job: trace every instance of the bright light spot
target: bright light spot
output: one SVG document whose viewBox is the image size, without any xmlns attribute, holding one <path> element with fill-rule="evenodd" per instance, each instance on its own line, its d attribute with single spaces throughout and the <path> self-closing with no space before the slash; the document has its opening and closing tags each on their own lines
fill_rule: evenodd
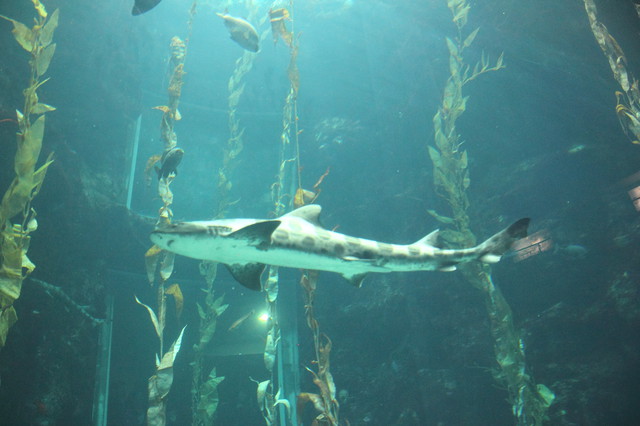
<svg viewBox="0 0 640 426">
<path fill-rule="evenodd" d="M 265 322 L 269 320 L 269 314 L 265 312 L 260 315 L 259 315 L 258 319 L 261 321 Z"/>
</svg>

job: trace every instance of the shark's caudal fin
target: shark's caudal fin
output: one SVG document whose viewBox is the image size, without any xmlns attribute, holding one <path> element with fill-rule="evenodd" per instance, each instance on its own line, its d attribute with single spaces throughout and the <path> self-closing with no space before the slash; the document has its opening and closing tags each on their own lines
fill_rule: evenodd
<svg viewBox="0 0 640 426">
<path fill-rule="evenodd" d="M 479 259 L 486 263 L 495 263 L 500 261 L 502 255 L 503 255 L 510 249 L 514 242 L 527 236 L 527 231 L 530 220 L 529 218 L 524 218 L 517 221 L 505 229 L 492 236 L 477 247 L 480 254 Z"/>
</svg>

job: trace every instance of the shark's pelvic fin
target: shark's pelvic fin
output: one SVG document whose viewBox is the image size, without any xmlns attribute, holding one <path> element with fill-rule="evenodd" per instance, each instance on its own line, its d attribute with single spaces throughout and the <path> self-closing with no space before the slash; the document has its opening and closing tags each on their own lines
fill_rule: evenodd
<svg viewBox="0 0 640 426">
<path fill-rule="evenodd" d="M 279 220 L 267 220 L 265 221 L 261 221 L 244 227 L 228 235 L 228 237 L 250 241 L 249 242 L 254 246 L 260 249 L 267 249 L 271 242 L 271 236 L 275 230 L 281 223 Z"/>
<path fill-rule="evenodd" d="M 265 264 L 255 263 L 249 263 L 244 265 L 225 265 L 235 280 L 247 288 L 256 291 L 262 290 L 260 278 L 265 268 Z"/>
<path fill-rule="evenodd" d="M 321 212 L 321 206 L 316 204 L 310 204 L 296 209 L 283 216 L 286 217 L 297 217 L 305 220 L 317 226 L 322 227 L 319 217 Z"/>
<path fill-rule="evenodd" d="M 361 273 L 359 274 L 351 274 L 353 275 L 345 274 L 341 274 L 349 283 L 357 288 L 361 287 L 364 280 L 367 275 L 367 273 Z"/>
</svg>

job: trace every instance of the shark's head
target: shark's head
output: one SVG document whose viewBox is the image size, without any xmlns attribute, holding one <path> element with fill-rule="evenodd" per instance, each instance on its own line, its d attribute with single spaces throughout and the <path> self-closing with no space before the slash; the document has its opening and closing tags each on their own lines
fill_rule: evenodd
<svg viewBox="0 0 640 426">
<path fill-rule="evenodd" d="M 161 224 L 151 233 L 150 238 L 153 243 L 162 249 L 178 253 L 180 253 L 180 246 L 184 244 L 187 241 L 191 240 L 207 233 L 207 227 L 197 223 L 186 223 L 177 223 Z"/>
<path fill-rule="evenodd" d="M 220 261 L 225 260 L 241 247 L 248 247 L 265 249 L 271 244 L 271 235 L 281 222 L 277 220 L 258 221 L 251 219 L 236 219 L 232 220 L 222 220 L 191 222 L 181 222 L 158 225 L 156 229 L 151 233 L 150 238 L 152 242 L 162 249 L 178 254 L 197 259 L 215 260 Z"/>
</svg>

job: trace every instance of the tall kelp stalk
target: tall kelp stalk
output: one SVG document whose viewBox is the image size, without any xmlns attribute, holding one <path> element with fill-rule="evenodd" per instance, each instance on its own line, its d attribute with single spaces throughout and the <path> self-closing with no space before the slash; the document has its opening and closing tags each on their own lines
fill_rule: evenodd
<svg viewBox="0 0 640 426">
<path fill-rule="evenodd" d="M 199 334 L 199 341 L 194 347 L 193 375 L 192 384 L 192 424 L 196 426 L 213 425 L 219 401 L 218 386 L 225 378 L 217 376 L 215 366 L 205 366 L 205 350 L 211 342 L 216 331 L 218 318 L 228 308 L 228 304 L 223 303 L 224 298 L 215 296 L 214 285 L 217 273 L 217 262 L 202 261 L 200 265 L 200 271 L 206 282 L 206 296 L 203 305 L 197 304 L 200 321 Z M 237 115 L 237 108 L 244 90 L 245 84 L 243 80 L 247 73 L 252 69 L 256 54 L 246 50 L 236 62 L 234 70 L 228 81 L 228 119 L 229 137 L 223 153 L 223 161 L 218 173 L 217 195 L 219 200 L 214 217 L 219 218 L 225 217 L 229 208 L 236 203 L 230 201 L 229 196 L 233 186 L 231 176 L 238 163 L 237 158 L 243 150 L 243 138 L 244 130 Z M 245 3 L 249 12 L 248 20 L 253 21 L 258 11 L 253 1 L 249 0 Z"/>
<path fill-rule="evenodd" d="M 464 62 L 463 53 L 473 43 L 479 28 L 462 37 L 470 7 L 467 0 L 447 0 L 447 4 L 453 15 L 453 21 L 457 28 L 457 36 L 453 39 L 447 38 L 450 74 L 445 86 L 442 103 L 434 117 L 435 147 L 428 146 L 429 155 L 434 165 L 434 185 L 437 193 L 447 201 L 452 211 L 452 218 L 429 211 L 437 220 L 454 228 L 440 233 L 446 243 L 452 246 L 475 246 L 476 239 L 471 230 L 468 212 L 469 204 L 467 193 L 470 183 L 467 154 L 456 128 L 456 121 L 465 112 L 468 96 L 463 96 L 462 90 L 465 85 L 484 73 L 504 68 L 502 54 L 492 67 L 488 58 L 483 54 L 480 61 L 472 68 Z M 526 368 L 523 341 L 513 322 L 512 312 L 501 292 L 492 280 L 490 268 L 478 262 L 465 264 L 460 268 L 468 281 L 483 294 L 489 317 L 498 367 L 494 373 L 495 380 L 507 387 L 514 416 L 518 425 L 539 425 L 543 423 L 547 409 L 556 397 L 547 387 L 541 384 L 536 385 Z"/>
<path fill-rule="evenodd" d="M 297 106 L 297 99 L 300 81 L 297 64 L 298 42 L 294 34 L 293 1 L 290 1 L 289 8 L 272 9 L 269 14 L 275 43 L 281 38 L 290 50 L 290 59 L 288 70 L 290 85 L 283 112 L 283 129 L 281 136 L 280 164 L 276 181 L 272 187 L 272 197 L 274 201 L 274 216 L 280 216 L 293 207 L 300 207 L 315 200 L 320 192 L 320 185 L 329 172 L 329 169 L 318 179 L 311 192 L 302 188 L 300 160 L 299 137 L 300 133 Z M 328 336 L 320 331 L 319 322 L 315 319 L 313 306 L 318 277 L 318 271 L 303 271 L 300 283 L 305 293 L 305 312 L 308 325 L 312 332 L 318 372 L 306 368 L 313 376 L 313 381 L 319 389 L 319 394 L 306 392 L 299 394 L 296 403 L 299 417 L 307 402 L 311 401 L 318 412 L 313 424 L 337 426 L 339 405 L 335 397 L 336 389 L 330 370 L 330 353 L 332 345 Z M 265 288 L 267 293 L 267 300 L 272 319 L 265 350 L 265 365 L 272 372 L 279 335 L 278 323 L 275 317 L 278 288 L 278 269 L 271 266 Z M 269 404 L 273 407 L 279 403 L 290 403 L 274 397 L 268 381 L 259 384 L 259 399 L 268 425 L 272 424 L 274 418 L 273 409 L 269 410 Z M 287 30 L 286 21 L 291 21 L 291 31 Z M 296 188 L 292 198 L 292 191 L 286 188 Z"/>
<path fill-rule="evenodd" d="M 152 426 L 164 426 L 166 422 L 166 400 L 173 381 L 173 364 L 181 346 L 184 328 L 165 353 L 164 348 L 164 333 L 167 307 L 166 296 L 172 294 L 176 303 L 176 315 L 179 316 L 183 305 L 183 296 L 178 284 L 166 285 L 173 272 L 174 254 L 160 249 L 154 245 L 145 253 L 145 259 L 148 279 L 151 285 L 156 287 L 157 303 L 157 316 L 152 308 L 136 299 L 138 303 L 147 309 L 159 340 L 159 354 L 156 358 L 156 373 L 148 379 L 149 406 L 147 412 L 147 425 Z M 168 89 L 168 105 L 155 107 L 163 113 L 161 121 L 161 138 L 165 147 L 162 156 L 154 156 L 148 162 L 149 166 L 159 161 L 158 176 L 158 192 L 163 204 L 159 211 L 158 225 L 170 225 L 173 215 L 171 208 L 173 196 L 170 186 L 176 175 L 176 169 L 184 153 L 178 146 L 177 135 L 174 129 L 175 122 L 182 119 L 178 109 L 185 72 L 184 68 L 189 40 L 191 35 L 193 19 L 196 12 L 197 1 L 194 1 L 190 9 L 188 24 L 188 39 L 184 41 L 178 37 L 173 37 L 171 41 L 171 63 L 173 70 Z"/>
<path fill-rule="evenodd" d="M 314 419 L 313 425 L 322 425 L 339 426 L 339 406 L 336 396 L 336 389 L 330 369 L 330 354 L 332 346 L 332 342 L 326 334 L 320 332 L 320 326 L 314 315 L 314 300 L 318 277 L 318 271 L 304 271 L 300 283 L 305 292 L 305 313 L 307 324 L 312 332 L 316 357 L 317 371 L 305 367 L 312 375 L 314 384 L 318 387 L 319 393 L 313 393 L 303 392 L 299 394 L 297 402 L 298 416 L 302 416 L 305 405 L 311 401 L 318 414 Z"/>
<path fill-rule="evenodd" d="M 299 76 L 296 62 L 298 47 L 294 37 L 293 26 L 290 32 L 286 26 L 286 21 L 293 22 L 291 13 L 293 9 L 293 1 L 289 1 L 289 8 L 270 9 L 269 14 L 274 43 L 282 39 L 289 49 L 290 53 L 289 65 L 287 70 L 290 85 L 283 109 L 282 127 L 278 170 L 275 181 L 271 187 L 271 194 L 274 205 L 272 215 L 277 217 L 291 209 L 293 196 L 291 188 L 295 185 L 295 174 L 299 169 L 298 124 L 297 107 L 296 103 L 299 85 Z M 264 364 L 271 378 L 257 383 L 257 393 L 258 403 L 267 426 L 277 424 L 277 405 L 281 403 L 289 406 L 289 401 L 279 398 L 279 390 L 274 396 L 274 366 L 276 359 L 277 346 L 280 340 L 280 328 L 277 315 L 277 301 L 279 286 L 279 272 L 277 267 L 269 266 L 268 275 L 263 287 L 266 295 L 266 301 L 269 318 L 267 335 L 263 358 Z"/>
<path fill-rule="evenodd" d="M 633 144 L 640 144 L 640 91 L 638 82 L 627 68 L 627 60 L 624 52 L 614 38 L 610 34 L 605 25 L 598 21 L 597 15 L 597 11 L 594 0 L 583 0 L 590 24 L 592 32 L 597 42 L 608 61 L 614 77 L 621 87 L 622 91 L 615 91 L 617 102 L 615 109 L 619 121 L 626 136 L 631 140 Z M 639 16 L 640 18 L 640 6 L 636 6 Z"/>
<path fill-rule="evenodd" d="M 14 163 L 15 177 L 3 197 L 0 206 L 0 348 L 4 347 L 10 327 L 17 321 L 17 314 L 13 304 L 20 296 L 23 280 L 36 268 L 27 256 L 32 231 L 37 230 L 36 212 L 31 203 L 41 189 L 48 168 L 53 161 L 53 154 L 49 155 L 45 163 L 36 169 L 44 134 L 46 113 L 56 109 L 52 106 L 39 102 L 37 91 L 48 79 L 43 77 L 48 69 L 55 51 L 56 44 L 52 43 L 54 32 L 58 24 L 59 11 L 56 9 L 50 16 L 40 0 L 31 0 L 38 15 L 32 28 L 10 18 L 0 16 L 13 24 L 12 32 L 19 45 L 30 54 L 29 65 L 30 70 L 28 87 L 23 91 L 25 100 L 22 112 L 17 109 L 16 114 L 19 131 L 17 135 L 17 147 Z M 19 223 L 11 223 L 14 217 Z"/>
</svg>

